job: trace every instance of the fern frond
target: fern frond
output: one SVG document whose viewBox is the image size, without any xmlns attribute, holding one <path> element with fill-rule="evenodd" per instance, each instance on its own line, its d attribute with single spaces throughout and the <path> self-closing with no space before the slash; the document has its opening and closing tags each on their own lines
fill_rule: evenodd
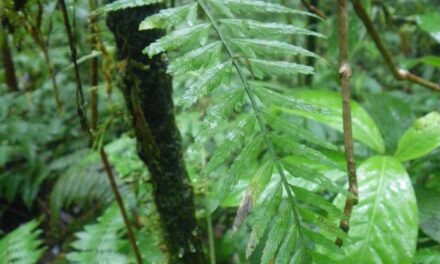
<svg viewBox="0 0 440 264">
<path fill-rule="evenodd" d="M 262 79 L 265 77 L 278 76 L 287 76 L 290 74 L 313 74 L 313 68 L 309 66 L 283 61 L 271 61 L 259 59 L 249 59 L 251 66 L 252 71 L 257 78 Z"/>
<path fill-rule="evenodd" d="M 322 147 L 337 152 L 337 147 L 315 137 L 303 129 L 287 124 L 269 110 L 275 105 L 312 113 L 330 113 L 325 107 L 318 107 L 250 83 L 254 78 L 267 79 L 290 76 L 294 74 L 313 74 L 313 68 L 286 60 L 294 55 L 318 57 L 314 53 L 280 40 L 280 36 L 291 35 L 308 35 L 322 37 L 319 33 L 289 25 L 260 21 L 262 13 L 301 15 L 315 16 L 285 6 L 264 1 L 232 0 L 197 0 L 192 4 L 165 10 L 144 20 L 144 28 L 178 28 L 145 48 L 145 52 L 151 57 L 162 52 L 180 49 L 187 52 L 171 61 L 167 71 L 174 75 L 190 74 L 196 77 L 182 97 L 187 107 L 194 104 L 200 97 L 220 90 L 226 94 L 209 109 L 203 124 L 211 130 L 240 107 L 245 104 L 251 112 L 243 114 L 246 118 L 227 134 L 224 143 L 220 144 L 206 165 L 206 172 L 210 173 L 223 164 L 230 161 L 230 167 L 218 191 L 218 198 L 221 202 L 243 178 L 249 181 L 249 186 L 244 194 L 233 227 L 237 228 L 252 210 L 256 216 L 251 223 L 252 231 L 247 250 L 247 257 L 251 254 L 263 236 L 268 234 L 261 263 L 269 263 L 279 259 L 281 263 L 299 263 L 305 261 L 324 259 L 323 249 L 334 250 L 333 241 L 340 233 L 336 224 L 344 215 L 335 207 L 321 196 L 302 187 L 293 184 L 295 177 L 303 181 L 317 184 L 328 191 L 350 195 L 346 190 L 306 165 L 290 160 L 295 156 L 300 156 L 307 160 L 317 161 L 328 168 L 343 170 L 339 165 L 320 150 Z M 203 16 L 191 19 L 191 23 L 186 23 L 189 12 Z M 231 80 L 239 81 L 241 87 L 227 85 Z M 214 41 L 207 36 L 214 36 Z"/>
<path fill-rule="evenodd" d="M 44 248 L 42 248 L 42 241 L 37 238 L 42 233 L 38 228 L 37 230 L 38 222 L 34 220 L 17 228 L 13 231 L 9 233 L 3 238 L 0 241 L 0 262 L 3 263 L 26 264 L 32 264 L 37 263 L 38 260 L 42 255 L 44 251 Z"/>
<path fill-rule="evenodd" d="M 96 14 L 100 14 L 117 11 L 129 8 L 139 7 L 142 6 L 146 6 L 154 4 L 162 3 L 164 1 L 162 0 L 118 0 L 99 8 L 95 11 Z"/>
<path fill-rule="evenodd" d="M 279 57 L 287 55 L 301 55 L 313 57 L 319 57 L 316 54 L 300 47 L 283 42 L 276 40 L 255 39 L 239 38 L 234 38 L 230 41 L 248 57 L 264 56 L 271 57 Z"/>
<path fill-rule="evenodd" d="M 228 19 L 220 19 L 219 23 L 226 28 L 227 31 L 234 35 L 243 36 L 251 36 L 261 38 L 274 38 L 282 36 L 291 35 L 307 35 L 324 38 L 322 34 L 305 29 L 290 25 L 275 23 L 265 23 L 254 20 L 248 19 L 242 19 L 230 18 Z"/>
<path fill-rule="evenodd" d="M 105 174 L 102 168 L 98 154 L 89 152 L 79 160 L 64 173 L 59 177 L 52 190 L 50 199 L 51 214 L 56 222 L 61 208 L 67 208 L 75 204 L 84 205 L 99 201 L 104 205 L 110 202 L 112 198 L 112 194 Z M 83 151 L 80 152 L 84 154 Z"/>
<path fill-rule="evenodd" d="M 124 225 L 117 206 L 113 203 L 98 220 L 96 224 L 87 225 L 84 230 L 75 234 L 77 239 L 71 244 L 75 251 L 67 254 L 66 256 L 68 260 L 74 263 L 129 263 L 129 257 L 121 252 L 126 245 L 126 241 L 122 239 L 125 230 Z"/>
<path fill-rule="evenodd" d="M 173 32 L 157 40 L 146 48 L 144 51 L 150 57 L 151 57 L 160 53 L 176 49 L 182 46 L 191 42 L 205 42 L 207 38 L 211 25 L 208 22 L 203 24 L 199 24 L 192 27 L 180 29 Z"/>
<path fill-rule="evenodd" d="M 161 10 L 158 14 L 148 17 L 143 20 L 139 26 L 139 30 L 145 30 L 159 28 L 168 29 L 184 21 L 189 17 L 191 18 L 195 17 L 197 8 L 197 3 L 192 3 L 179 7 Z"/>
<path fill-rule="evenodd" d="M 180 75 L 192 71 L 198 70 L 212 63 L 212 61 L 216 61 L 221 55 L 222 45 L 220 41 L 217 41 L 210 44 L 201 47 L 187 53 L 171 62 L 167 68 L 167 72 L 174 75 Z"/>
<path fill-rule="evenodd" d="M 314 17 L 320 19 L 319 17 L 313 14 L 289 8 L 285 6 L 273 3 L 270 3 L 263 1 L 239 0 L 225 0 L 221 2 L 226 6 L 233 12 L 237 12 L 238 14 L 245 15 L 247 14 L 250 15 L 265 13 L 277 13 L 298 15 L 302 15 Z"/>
<path fill-rule="evenodd" d="M 231 69 L 232 64 L 228 61 L 221 64 L 216 65 L 208 69 L 204 70 L 199 73 L 199 77 L 188 89 L 185 93 L 182 98 L 186 106 L 188 107 L 195 103 L 198 99 L 200 97 L 204 95 L 208 92 L 211 92 L 222 84 L 227 79 L 227 75 Z"/>
<path fill-rule="evenodd" d="M 227 118 L 229 116 L 236 110 L 241 108 L 244 102 L 244 91 L 241 89 L 237 89 L 227 93 L 220 98 L 218 103 L 213 106 L 207 114 L 203 122 L 207 128 L 211 130 L 216 128 L 222 120 Z"/>
</svg>

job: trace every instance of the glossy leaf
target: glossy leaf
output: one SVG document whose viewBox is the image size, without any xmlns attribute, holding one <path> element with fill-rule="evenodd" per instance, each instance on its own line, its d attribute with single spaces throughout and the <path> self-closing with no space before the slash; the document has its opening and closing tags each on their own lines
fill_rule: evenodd
<svg viewBox="0 0 440 264">
<path fill-rule="evenodd" d="M 412 184 L 404 167 L 395 158 L 387 156 L 375 156 L 362 163 L 358 169 L 359 204 L 354 207 L 350 221 L 349 236 L 353 242 L 348 244 L 344 247 L 346 255 L 337 263 L 356 263 L 360 264 L 367 263 L 411 263 L 416 248 L 418 225 L 417 204 Z M 335 202 L 343 208 L 344 201 L 338 197 Z"/>
<path fill-rule="evenodd" d="M 431 37 L 435 39 L 439 44 L 440 42 L 440 14 L 437 12 L 433 12 L 426 14 L 417 16 L 417 21 L 420 28 L 431 35 Z"/>
<path fill-rule="evenodd" d="M 419 212 L 420 226 L 424 233 L 426 234 L 436 241 L 440 243 L 440 192 L 434 188 L 421 187 L 417 187 L 416 190 Z"/>
<path fill-rule="evenodd" d="M 394 153 L 400 138 L 411 125 L 415 118 L 409 105 L 401 100 L 386 93 L 382 93 L 380 94 L 368 96 L 364 107 L 375 121 L 385 139 L 385 144 L 387 153 Z"/>
<path fill-rule="evenodd" d="M 424 248 L 419 250 L 418 250 L 415 256 L 414 261 L 415 264 L 436 264 L 440 263 L 440 249 L 430 248 Z"/>
<path fill-rule="evenodd" d="M 289 109 L 288 112 L 308 118 L 312 119 L 325 124 L 339 131 L 343 131 L 342 120 L 341 99 L 339 93 L 321 90 L 299 90 L 292 93 L 290 97 L 294 98 L 296 100 L 301 100 L 304 104 L 312 105 L 318 108 L 322 108 L 330 110 L 330 111 L 319 113 L 314 113 L 305 111 Z M 385 148 L 383 139 L 375 122 L 364 109 L 360 105 L 353 101 L 352 102 L 351 106 L 352 112 L 353 138 L 361 142 L 370 148 L 380 153 L 384 153 Z"/>
<path fill-rule="evenodd" d="M 413 124 L 411 128 L 409 128 L 399 141 L 395 157 L 401 161 L 405 161 L 415 159 L 423 156 L 427 154 L 439 146 L 440 146 L 440 113 L 436 112 L 432 112 L 425 116 L 416 120 Z"/>
</svg>

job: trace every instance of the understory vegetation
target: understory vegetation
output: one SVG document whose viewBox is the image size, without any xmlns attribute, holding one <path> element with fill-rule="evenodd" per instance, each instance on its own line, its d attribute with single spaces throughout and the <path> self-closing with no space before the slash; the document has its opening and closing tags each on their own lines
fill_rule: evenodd
<svg viewBox="0 0 440 264">
<path fill-rule="evenodd" d="M 109 1 L 87 0 L 4 0 L 0 5 L 1 30 L 0 113 L 0 263 L 195 263 L 272 263 L 277 264 L 316 263 L 406 263 L 429 264 L 440 263 L 440 7 L 438 1 L 316 0 L 171 0 L 123 0 Z"/>
</svg>

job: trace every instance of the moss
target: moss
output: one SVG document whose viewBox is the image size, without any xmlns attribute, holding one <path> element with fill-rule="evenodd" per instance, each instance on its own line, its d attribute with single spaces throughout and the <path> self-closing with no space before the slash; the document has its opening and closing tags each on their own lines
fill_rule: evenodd
<svg viewBox="0 0 440 264">
<path fill-rule="evenodd" d="M 107 19 L 107 24 L 114 34 L 117 47 L 117 59 L 124 62 L 122 67 L 121 89 L 124 94 L 127 106 L 131 114 L 138 143 L 139 155 L 148 167 L 151 175 L 151 180 L 156 207 L 159 213 L 164 234 L 164 239 L 170 255 L 170 263 L 206 263 L 196 223 L 193 193 L 183 159 L 181 143 L 181 137 L 176 125 L 172 97 L 172 85 L 171 78 L 166 73 L 166 66 L 160 55 L 150 59 L 141 51 L 164 33 L 156 30 L 138 32 L 138 25 L 147 15 L 157 11 L 159 6 L 152 7 L 138 7 L 110 13 Z"/>
</svg>

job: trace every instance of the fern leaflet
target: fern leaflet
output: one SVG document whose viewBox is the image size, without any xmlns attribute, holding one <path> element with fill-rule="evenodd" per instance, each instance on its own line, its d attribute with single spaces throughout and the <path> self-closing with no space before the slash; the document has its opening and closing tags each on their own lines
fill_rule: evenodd
<svg viewBox="0 0 440 264">
<path fill-rule="evenodd" d="M 37 263 L 38 260 L 42 255 L 45 249 L 41 247 L 42 241 L 37 238 L 41 233 L 41 231 L 37 229 L 38 222 L 34 220 L 17 228 L 13 231 L 8 234 L 0 240 L 0 262 L 3 263 L 26 264 L 32 264 Z"/>
<path fill-rule="evenodd" d="M 196 78 L 184 94 L 182 100 L 186 106 L 191 106 L 202 96 L 221 91 L 225 94 L 221 102 L 213 106 L 203 122 L 209 130 L 215 129 L 222 120 L 244 105 L 250 106 L 252 113 L 226 136 L 226 141 L 217 148 L 206 167 L 207 174 L 229 160 L 233 162 L 218 192 L 219 201 L 224 199 L 233 189 L 243 175 L 251 175 L 248 189 L 244 195 L 234 223 L 234 229 L 238 227 L 252 209 L 257 216 L 252 225 L 252 232 L 247 251 L 248 256 L 267 233 L 262 263 L 307 263 L 311 261 L 323 262 L 325 258 L 325 250 L 334 250 L 333 239 L 337 236 L 344 237 L 335 223 L 344 216 L 338 209 L 319 195 L 304 188 L 291 184 L 291 177 L 297 177 L 305 181 L 315 183 L 329 191 L 349 195 L 345 190 L 314 169 L 293 160 L 296 155 L 338 170 L 344 170 L 321 150 L 338 151 L 336 147 L 315 137 L 307 131 L 286 121 L 271 110 L 274 105 L 315 113 L 329 113 L 327 109 L 314 106 L 260 86 L 253 85 L 252 79 L 268 79 L 295 74 L 312 74 L 314 68 L 284 60 L 292 55 L 313 56 L 317 55 L 300 47 L 282 41 L 279 37 L 289 34 L 308 35 L 323 37 L 318 33 L 286 24 L 257 21 L 262 13 L 301 15 L 313 15 L 280 5 L 262 1 L 228 0 L 198 0 L 189 4 L 164 10 L 145 19 L 140 26 L 141 29 L 163 28 L 172 31 L 143 50 L 151 57 L 161 53 L 179 49 L 183 54 L 170 62 L 168 72 L 174 75 L 190 74 Z"/>
</svg>

